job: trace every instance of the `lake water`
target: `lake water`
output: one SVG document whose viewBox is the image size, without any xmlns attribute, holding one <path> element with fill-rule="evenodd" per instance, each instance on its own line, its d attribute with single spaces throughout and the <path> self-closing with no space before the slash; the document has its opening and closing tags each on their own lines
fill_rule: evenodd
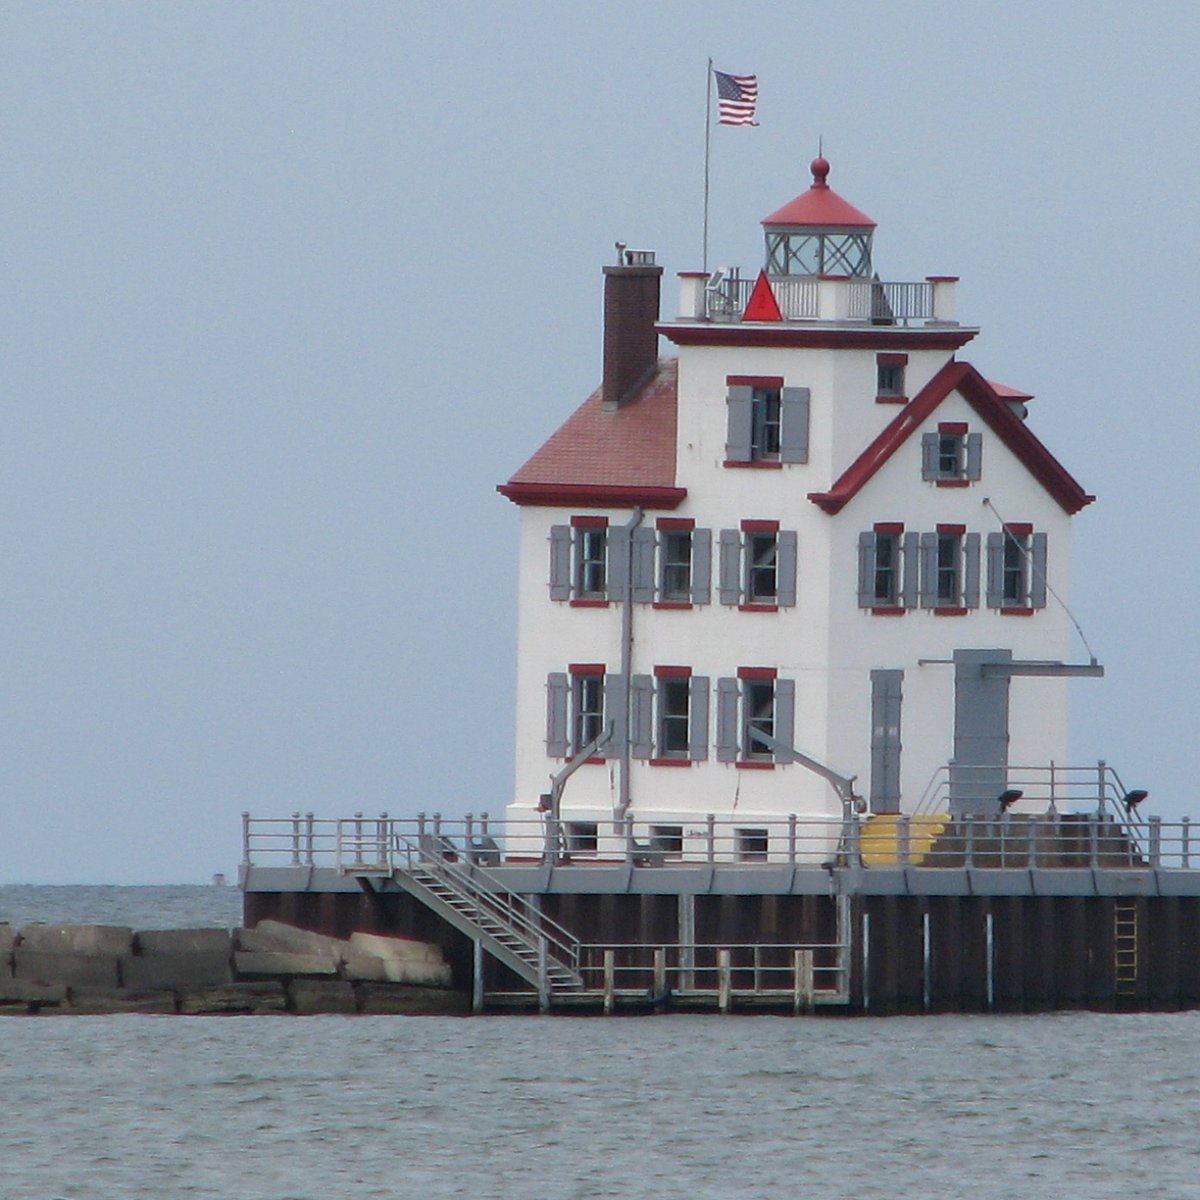
<svg viewBox="0 0 1200 1200">
<path fill-rule="evenodd" d="M 656 1016 L 611 1019 L 542 1017 L 312 1017 L 194 1018 L 137 1016 L 0 1018 L 0 1196 L 5 1200 L 161 1200 L 172 1197 L 302 1200 L 467 1196 L 545 1200 L 648 1196 L 684 1200 L 791 1197 L 815 1200 L 969 1197 L 973 1200 L 1200 1198 L 1200 1015 L 1069 1015 L 1028 1017 L 945 1017 L 880 1019 Z M 237 923 L 235 889 L 0 889 L 0 921 L 44 895 L 46 919 L 103 920 L 150 928 L 170 913 L 178 925 Z"/>
</svg>

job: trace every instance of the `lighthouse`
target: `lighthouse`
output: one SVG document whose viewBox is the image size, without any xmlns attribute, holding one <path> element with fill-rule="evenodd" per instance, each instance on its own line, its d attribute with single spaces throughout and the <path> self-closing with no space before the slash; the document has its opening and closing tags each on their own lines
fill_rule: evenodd
<svg viewBox="0 0 1200 1200">
<path fill-rule="evenodd" d="M 979 330 L 958 321 L 954 276 L 890 282 L 877 263 L 874 221 L 830 187 L 830 163 L 818 156 L 809 188 L 765 217 L 762 267 L 680 273 L 678 316 L 660 317 L 661 270 L 653 253 L 618 245 L 618 261 L 604 268 L 603 382 L 498 491 L 520 508 L 516 774 L 508 820 L 531 827 L 550 811 L 575 857 L 620 849 L 634 824 L 663 854 L 680 854 L 719 825 L 736 859 L 774 859 L 787 822 L 830 822 L 849 811 L 988 815 L 1024 802 L 1008 794 L 1013 772 L 1050 770 L 1067 761 L 1067 678 L 1101 673 L 1094 661 L 1071 661 L 1070 520 L 1093 499 L 1033 432 L 1029 391 L 997 383 L 961 355 Z"/>
</svg>

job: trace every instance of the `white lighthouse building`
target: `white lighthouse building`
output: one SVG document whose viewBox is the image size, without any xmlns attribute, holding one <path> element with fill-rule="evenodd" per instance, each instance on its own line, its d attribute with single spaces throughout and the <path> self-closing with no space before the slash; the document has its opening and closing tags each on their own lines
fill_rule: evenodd
<svg viewBox="0 0 1200 1200">
<path fill-rule="evenodd" d="M 1094 664 L 1069 665 L 1070 519 L 1092 499 L 1032 432 L 1025 416 L 1030 395 L 992 382 L 959 355 L 978 330 L 957 322 L 953 277 L 882 283 L 874 258 L 874 222 L 828 187 L 829 163 L 816 159 L 811 187 L 764 220 L 766 262 L 761 272 L 683 273 L 679 318 L 659 321 L 660 270 L 651 253 L 619 248 L 620 264 L 605 268 L 604 382 L 499 491 L 521 508 L 516 778 L 508 820 L 536 822 L 551 807 L 574 854 L 603 854 L 634 826 L 668 854 L 719 825 L 739 858 L 773 858 L 784 822 L 838 819 L 849 804 L 888 814 L 928 808 L 992 814 L 1016 772 L 1067 762 L 1066 675 L 1100 673 Z M 659 336 L 672 343 L 678 357 L 658 358 Z"/>
</svg>

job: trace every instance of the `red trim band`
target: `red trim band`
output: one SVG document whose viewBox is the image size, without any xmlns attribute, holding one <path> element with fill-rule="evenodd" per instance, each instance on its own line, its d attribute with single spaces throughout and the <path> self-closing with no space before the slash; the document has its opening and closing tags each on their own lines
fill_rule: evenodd
<svg viewBox="0 0 1200 1200">
<path fill-rule="evenodd" d="M 605 663 L 576 663 L 568 665 L 568 673 L 572 675 L 587 675 L 589 676 L 605 674 L 606 668 Z"/>
<path fill-rule="evenodd" d="M 690 678 L 693 669 L 689 666 L 675 665 L 656 665 L 653 669 L 653 673 L 655 677 L 666 678 Z"/>
<path fill-rule="evenodd" d="M 908 362 L 909 356 L 904 353 L 881 352 L 876 355 L 877 364 L 885 366 L 906 366 Z"/>
<path fill-rule="evenodd" d="M 688 758 L 652 758 L 647 762 L 650 767 L 687 768 L 693 766 L 692 761 Z"/>
<path fill-rule="evenodd" d="M 694 606 L 691 602 L 681 601 L 656 601 L 651 604 L 653 609 L 665 611 L 676 611 L 691 610 Z"/>
<path fill-rule="evenodd" d="M 756 682 L 763 682 L 774 681 L 778 674 L 778 669 L 773 667 L 739 667 L 737 671 L 737 677 L 741 680 Z"/>
<path fill-rule="evenodd" d="M 725 460 L 722 465 L 727 468 L 775 469 L 781 469 L 783 465 L 782 462 L 775 460 L 748 460 L 744 461 L 734 460 Z"/>
<path fill-rule="evenodd" d="M 687 497 L 687 490 L 680 487 L 511 482 L 497 486 L 496 491 L 517 505 L 564 508 L 583 507 L 606 508 L 628 508 L 638 506 L 649 509 L 674 509 Z"/>
<path fill-rule="evenodd" d="M 776 766 L 775 762 L 771 761 L 738 759 L 734 764 L 737 769 L 744 770 L 774 770 Z"/>
<path fill-rule="evenodd" d="M 772 603 L 743 603 L 738 605 L 738 611 L 746 613 L 774 613 L 779 611 L 779 605 Z"/>
<path fill-rule="evenodd" d="M 759 533 L 778 532 L 780 528 L 779 520 L 753 519 L 741 521 L 740 527 L 742 532 Z"/>
<path fill-rule="evenodd" d="M 606 608 L 610 606 L 610 602 L 606 599 L 572 599 L 568 602 L 570 607 L 577 608 Z"/>
<path fill-rule="evenodd" d="M 744 386 L 766 388 L 783 388 L 785 379 L 781 376 L 728 375 L 726 375 L 726 386 Z"/>
<path fill-rule="evenodd" d="M 968 431 L 968 424 L 965 422 L 938 422 L 937 431 L 940 434 L 959 436 L 966 435 Z"/>
<path fill-rule="evenodd" d="M 873 532 L 878 534 L 893 535 L 898 535 L 904 533 L 904 524 L 901 522 L 877 522 L 873 527 Z"/>
<path fill-rule="evenodd" d="M 953 535 L 963 535 L 966 531 L 966 526 L 962 524 L 936 524 L 936 531 L 938 534 Z"/>
<path fill-rule="evenodd" d="M 897 348 L 911 350 L 939 349 L 956 350 L 975 337 L 979 330 L 964 327 L 927 329 L 876 327 L 850 330 L 803 327 L 787 325 L 689 324 L 659 323 L 656 331 L 676 345 L 696 345 L 840 349 L 877 349 Z"/>
<path fill-rule="evenodd" d="M 607 527 L 609 523 L 609 518 L 605 516 L 583 515 L 573 515 L 570 519 L 570 523 L 572 527 L 581 528 L 586 528 Z"/>
</svg>

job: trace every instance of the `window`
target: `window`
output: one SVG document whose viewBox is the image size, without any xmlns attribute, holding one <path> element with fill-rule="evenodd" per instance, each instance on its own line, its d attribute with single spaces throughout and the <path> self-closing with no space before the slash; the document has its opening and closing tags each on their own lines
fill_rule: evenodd
<svg viewBox="0 0 1200 1200">
<path fill-rule="evenodd" d="M 1009 615 L 1028 615 L 1046 605 L 1047 591 L 1047 534 L 1034 531 L 1030 524 L 1005 524 L 1003 531 L 988 534 L 987 605 Z"/>
<path fill-rule="evenodd" d="M 577 754 L 601 735 L 604 725 L 604 674 L 579 673 L 572 676 L 572 751 Z"/>
<path fill-rule="evenodd" d="M 566 672 L 551 673 L 547 680 L 547 720 L 546 737 L 547 753 L 552 757 L 568 758 L 578 754 L 611 726 L 611 736 L 593 753 L 596 761 L 619 754 L 624 732 L 624 691 L 622 674 L 607 674 L 603 663 L 571 664 Z"/>
<path fill-rule="evenodd" d="M 607 528 L 602 526 L 589 526 L 578 529 L 575 545 L 574 591 L 577 598 L 588 599 L 607 599 L 606 584 L 607 560 Z"/>
<path fill-rule="evenodd" d="M 739 669 L 737 677 L 717 680 L 717 760 L 748 767 L 772 767 L 777 763 L 790 762 L 794 731 L 795 687 L 792 679 L 779 679 L 775 668 L 748 667 Z M 760 734 L 777 741 L 779 747 L 773 748 L 761 740 Z"/>
<path fill-rule="evenodd" d="M 768 860 L 769 839 L 768 830 L 764 828 L 738 828 L 734 830 L 735 844 L 735 857 L 740 861 L 753 861 L 764 862 Z"/>
<path fill-rule="evenodd" d="M 810 392 L 808 388 L 784 386 L 783 377 L 728 376 L 726 466 L 757 466 L 776 467 L 782 464 L 799 464 L 808 462 Z"/>
<path fill-rule="evenodd" d="M 657 574 L 650 589 L 656 607 L 689 607 L 695 604 L 708 604 L 711 599 L 711 530 L 696 529 L 694 520 L 687 518 L 658 518 L 653 536 L 657 536 Z M 642 598 L 643 583 L 640 567 L 641 555 L 635 555 L 635 572 L 634 585 L 635 599 Z"/>
<path fill-rule="evenodd" d="M 922 478 L 942 486 L 964 486 L 981 478 L 982 434 L 969 432 L 966 423 L 944 422 L 939 424 L 936 432 L 925 433 L 922 437 Z"/>
<path fill-rule="evenodd" d="M 565 827 L 565 847 L 567 852 L 576 854 L 589 853 L 595 853 L 598 848 L 598 822 L 566 822 Z"/>
<path fill-rule="evenodd" d="M 653 675 L 635 675 L 631 682 L 632 717 L 631 721 L 632 757 L 650 760 L 654 766 L 684 766 L 708 757 L 709 678 L 693 675 L 690 666 L 656 666 Z"/>
<path fill-rule="evenodd" d="M 876 356 L 877 379 L 876 398 L 878 402 L 889 403 L 902 403 L 906 401 L 905 381 L 907 358 L 907 354 L 881 353 Z"/>
<path fill-rule="evenodd" d="M 979 605 L 979 533 L 967 533 L 963 525 L 938 525 L 935 532 L 921 534 L 921 581 L 920 602 L 922 608 L 933 610 L 937 615 L 962 615 Z"/>
<path fill-rule="evenodd" d="M 877 523 L 872 531 L 865 531 L 859 535 L 858 576 L 858 602 L 860 607 L 887 614 L 903 612 L 905 608 L 914 607 L 916 600 L 917 534 L 906 534 L 901 523 Z"/>
<path fill-rule="evenodd" d="M 650 841 L 653 848 L 669 856 L 681 857 L 683 850 L 683 827 L 679 825 L 651 825 L 650 830 Z"/>
<path fill-rule="evenodd" d="M 748 520 L 743 522 L 740 530 L 722 530 L 720 534 L 720 600 L 722 604 L 739 605 L 748 610 L 772 611 L 781 606 L 793 606 L 796 602 L 797 538 L 795 531 L 780 531 L 777 521 Z"/>
</svg>

